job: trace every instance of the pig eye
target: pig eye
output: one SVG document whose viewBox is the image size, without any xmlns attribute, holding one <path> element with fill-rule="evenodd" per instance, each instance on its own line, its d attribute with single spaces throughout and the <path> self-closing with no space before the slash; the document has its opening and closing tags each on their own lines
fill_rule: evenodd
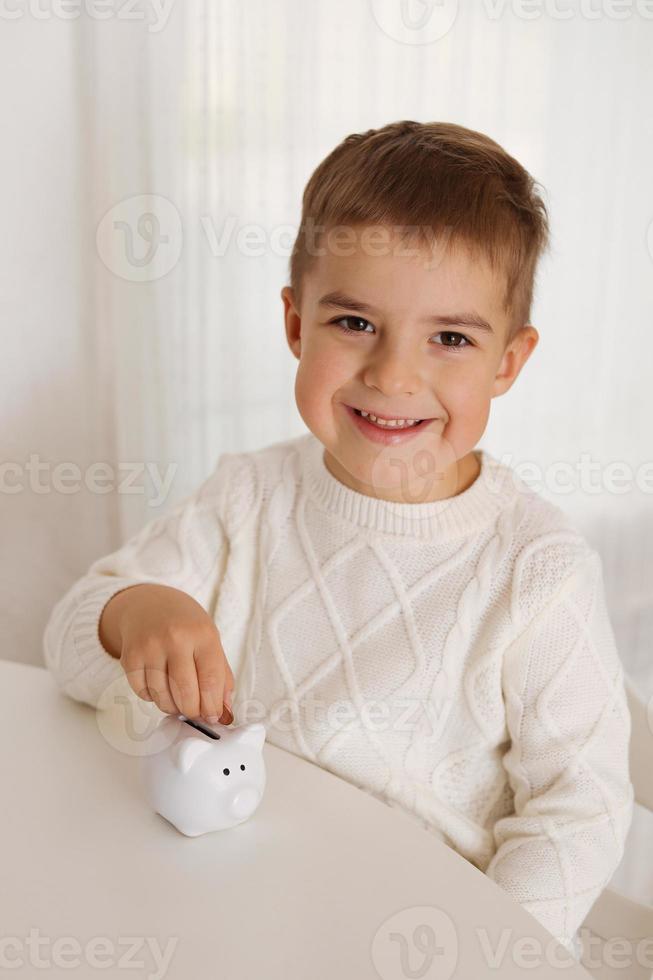
<svg viewBox="0 0 653 980">
<path fill-rule="evenodd" d="M 228 775 L 230 774 L 230 770 L 227 768 L 223 769 L 223 775 Z"/>
<path fill-rule="evenodd" d="M 243 764 L 241 764 L 240 767 L 241 770 L 244 771 L 245 771 L 245 765 Z"/>
</svg>

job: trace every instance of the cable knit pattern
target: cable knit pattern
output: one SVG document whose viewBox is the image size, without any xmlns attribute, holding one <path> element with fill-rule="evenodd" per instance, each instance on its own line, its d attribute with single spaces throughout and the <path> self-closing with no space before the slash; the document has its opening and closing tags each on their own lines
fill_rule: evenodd
<svg viewBox="0 0 653 980">
<path fill-rule="evenodd" d="M 365 496 L 340 483 L 325 466 L 321 443 L 310 433 L 256 451 L 223 454 L 202 487 L 165 516 L 152 522 L 116 552 L 95 562 L 53 609 L 43 640 L 46 662 L 67 695 L 94 705 L 123 668 L 99 644 L 98 618 L 112 595 L 131 584 L 152 580 L 193 594 L 215 620 L 235 676 L 235 723 L 263 719 L 271 742 L 333 772 L 415 820 L 484 871 L 574 953 L 577 930 L 620 861 L 635 799 L 627 765 L 630 724 L 621 665 L 607 613 L 600 558 L 558 508 L 538 495 L 489 453 L 479 449 L 481 472 L 473 484 L 455 497 L 429 503 L 401 504 Z"/>
</svg>

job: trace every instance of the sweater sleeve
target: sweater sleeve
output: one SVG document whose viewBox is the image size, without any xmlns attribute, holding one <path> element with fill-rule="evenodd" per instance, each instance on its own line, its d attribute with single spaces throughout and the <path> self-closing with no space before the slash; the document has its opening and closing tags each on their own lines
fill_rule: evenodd
<svg viewBox="0 0 653 980">
<path fill-rule="evenodd" d="M 622 669 L 606 607 L 600 556 L 592 549 L 567 576 L 506 652 L 503 670 L 503 690 L 511 744 L 502 759 L 514 794 L 514 812 L 494 823 L 495 852 L 485 872 L 529 912 L 572 953 L 575 934 L 619 864 L 633 815 L 634 793 L 629 770 L 630 719 Z"/>
<path fill-rule="evenodd" d="M 104 607 L 115 594 L 133 585 L 155 583 L 174 587 L 189 594 L 212 615 L 227 559 L 228 543 L 223 517 L 228 478 L 227 462 L 235 454 L 222 454 L 208 479 L 193 493 L 168 513 L 150 522 L 116 551 L 95 561 L 88 570 L 53 607 L 43 635 L 43 658 L 61 690 L 72 698 L 96 707 L 103 692 L 124 673 L 120 662 L 105 650 L 99 639 L 99 622 Z"/>
</svg>

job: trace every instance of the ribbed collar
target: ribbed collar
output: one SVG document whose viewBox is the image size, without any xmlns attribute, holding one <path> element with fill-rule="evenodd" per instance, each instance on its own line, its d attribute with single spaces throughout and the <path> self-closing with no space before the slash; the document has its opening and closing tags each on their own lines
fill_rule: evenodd
<svg viewBox="0 0 653 980">
<path fill-rule="evenodd" d="M 498 515 L 517 495 L 519 480 L 514 472 L 482 448 L 475 450 L 482 468 L 473 484 L 457 495 L 442 500 L 422 503 L 401 503 L 384 500 L 363 494 L 343 484 L 328 470 L 324 461 L 324 446 L 311 431 L 296 441 L 307 493 L 320 507 L 357 525 L 381 532 L 423 539 L 469 536 L 494 522 Z"/>
</svg>

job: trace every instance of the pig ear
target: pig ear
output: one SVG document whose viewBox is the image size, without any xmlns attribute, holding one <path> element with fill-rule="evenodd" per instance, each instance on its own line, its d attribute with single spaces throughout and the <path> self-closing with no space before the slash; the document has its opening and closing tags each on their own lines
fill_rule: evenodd
<svg viewBox="0 0 653 980">
<path fill-rule="evenodd" d="M 187 773 L 196 760 L 208 750 L 212 748 L 211 744 L 198 737 L 189 737 L 184 739 L 174 747 L 173 757 L 176 767 L 183 773 Z"/>
<path fill-rule="evenodd" d="M 244 726 L 235 733 L 235 737 L 239 743 L 257 750 L 261 750 L 265 740 L 266 734 L 265 726 L 261 723 L 252 723 Z"/>
</svg>

